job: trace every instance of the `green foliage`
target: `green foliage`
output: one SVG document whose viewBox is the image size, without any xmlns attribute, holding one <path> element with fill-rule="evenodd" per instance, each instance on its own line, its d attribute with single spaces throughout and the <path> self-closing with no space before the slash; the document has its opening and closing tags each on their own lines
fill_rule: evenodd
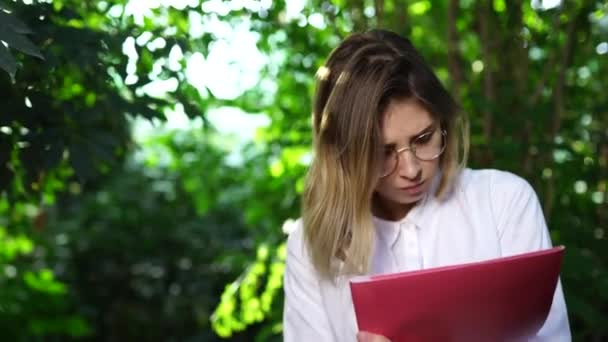
<svg viewBox="0 0 608 342">
<path fill-rule="evenodd" d="M 534 8 L 535 2 L 485 1 L 308 1 L 298 11 L 287 1 L 244 3 L 197 1 L 153 4 L 145 9 L 134 8 L 136 1 L 118 0 L 99 2 L 55 0 L 50 3 L 12 1 L 9 13 L 0 10 L 0 39 L 9 44 L 0 48 L 0 104 L 0 298 L 0 329 L 7 340 L 205 340 L 263 341 L 280 340 L 282 304 L 281 284 L 285 251 L 283 222 L 299 216 L 299 202 L 311 147 L 310 119 L 314 74 L 333 47 L 350 32 L 382 26 L 408 36 L 458 98 L 471 121 L 472 166 L 508 169 L 527 178 L 539 193 L 555 244 L 568 246 L 562 276 L 575 340 L 600 340 L 608 337 L 607 256 L 605 248 L 608 217 L 608 158 L 606 80 L 607 5 L 600 1 L 568 1 L 553 9 Z M 188 61 L 208 59 L 214 46 L 223 46 L 225 33 L 238 27 L 257 34 L 257 48 L 266 60 L 255 86 L 234 91 L 232 97 L 214 93 L 211 76 L 201 73 L 194 81 L 188 71 Z M 254 141 L 240 149 L 231 136 L 215 131 L 207 111 L 224 107 L 237 108 L 247 113 L 263 113 L 271 124 L 257 131 Z M 181 112 L 200 121 L 199 128 L 180 131 L 161 131 L 168 113 Z M 131 138 L 142 119 L 151 122 L 158 132 L 143 140 Z M 166 91 L 153 91 L 157 84 L 169 85 Z M 237 163 L 228 157 L 237 153 Z"/>
<path fill-rule="evenodd" d="M 168 340 L 179 341 L 191 339 L 216 340 L 209 319 L 225 284 L 236 278 L 254 250 L 244 218 L 230 198 L 219 198 L 217 189 L 196 187 L 201 176 L 214 181 L 214 187 L 237 196 L 240 186 L 233 178 L 243 177 L 245 171 L 230 167 L 223 162 L 225 152 L 208 141 L 209 134 L 195 131 L 169 132 L 149 137 L 138 151 L 98 190 L 85 194 L 76 193 L 64 198 L 60 209 L 50 213 L 46 234 L 54 242 L 46 247 L 47 259 L 62 271 L 58 275 L 76 290 L 77 311 L 97 328 L 92 337 L 101 340 Z M 272 299 L 280 289 L 280 280 L 268 285 L 263 296 Z M 259 303 L 262 311 L 269 312 L 271 303 L 266 300 Z M 259 247 L 258 257 L 265 260 L 271 257 Z M 282 267 L 281 260 L 275 260 L 270 267 Z M 249 276 L 245 282 L 251 285 L 256 280 Z"/>
<path fill-rule="evenodd" d="M 41 246 L 37 241 L 40 236 L 31 234 L 31 228 L 38 230 L 44 226 L 46 218 L 39 205 L 28 195 L 21 193 L 23 200 L 10 202 L 6 193 L 0 197 L 0 284 L 2 290 L 0 297 L 0 327 L 5 338 L 15 341 L 26 341 L 45 336 L 70 336 L 76 338 L 90 334 L 90 325 L 79 316 L 73 314 L 70 307 L 66 284 L 56 278 L 52 270 L 46 267 L 44 258 L 40 258 Z M 45 194 L 42 198 L 43 203 L 53 203 L 48 199 L 53 197 L 57 188 L 62 188 L 53 183 L 60 182 L 52 177 L 61 170 L 56 170 L 50 174 L 51 180 L 44 189 Z"/>
<path fill-rule="evenodd" d="M 238 279 L 227 285 L 222 295 L 220 303 L 211 317 L 213 329 L 222 337 L 230 337 L 236 332 L 243 331 L 250 325 L 261 322 L 269 318 L 269 314 L 273 313 L 273 305 L 282 287 L 282 279 L 284 271 L 284 264 L 286 253 L 286 245 L 283 243 L 277 247 L 273 257 L 269 256 L 269 248 L 265 245 L 259 245 L 257 252 L 257 258 L 241 275 Z M 277 322 L 272 325 L 268 326 L 268 330 L 263 336 L 278 334 L 282 331 L 281 324 Z"/>
<path fill-rule="evenodd" d="M 26 34 L 31 34 L 32 32 L 27 26 L 13 15 L 4 11 L 5 10 L 4 6 L 0 2 L 0 41 L 7 43 L 8 47 L 18 50 L 28 55 L 44 59 L 39 50 L 27 37 Z M 4 69 L 13 79 L 17 69 L 17 62 L 8 49 L 4 44 L 0 44 L 0 68 Z"/>
<path fill-rule="evenodd" d="M 25 255 L 30 254 L 33 250 L 33 242 L 25 235 L 21 234 L 17 236 L 7 236 L 4 228 L 0 227 L 0 259 L 3 262 L 8 262 L 13 260 L 19 255 Z"/>
</svg>

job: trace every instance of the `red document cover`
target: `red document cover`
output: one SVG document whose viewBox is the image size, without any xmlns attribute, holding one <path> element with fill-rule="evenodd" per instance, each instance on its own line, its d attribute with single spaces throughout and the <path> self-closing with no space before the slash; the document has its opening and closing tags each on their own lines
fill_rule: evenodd
<svg viewBox="0 0 608 342">
<path fill-rule="evenodd" d="M 351 292 L 359 330 L 382 335 L 394 342 L 441 341 L 520 341 L 534 335 L 542 326 L 548 315 L 559 276 L 564 247 L 559 247 L 479 262 L 384 275 L 356 278 L 350 281 Z"/>
</svg>

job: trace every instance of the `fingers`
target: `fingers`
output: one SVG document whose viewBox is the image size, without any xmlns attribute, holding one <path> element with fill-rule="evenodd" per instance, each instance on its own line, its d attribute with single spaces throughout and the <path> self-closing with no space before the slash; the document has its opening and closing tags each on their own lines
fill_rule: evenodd
<svg viewBox="0 0 608 342">
<path fill-rule="evenodd" d="M 359 331 L 357 335 L 357 342 L 390 342 L 388 339 L 380 335 L 378 335 L 363 331 Z"/>
</svg>

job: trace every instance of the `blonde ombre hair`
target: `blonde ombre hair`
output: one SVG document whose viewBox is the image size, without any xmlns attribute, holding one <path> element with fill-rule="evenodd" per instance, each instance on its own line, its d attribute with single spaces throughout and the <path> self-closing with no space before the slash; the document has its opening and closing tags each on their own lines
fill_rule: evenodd
<svg viewBox="0 0 608 342">
<path fill-rule="evenodd" d="M 307 175 L 305 191 L 303 196 L 302 217 L 305 240 L 314 266 L 321 276 L 332 279 L 339 274 L 360 274 L 368 271 L 374 242 L 374 229 L 372 221 L 372 197 L 381 172 L 382 116 L 390 100 L 415 98 L 434 117 L 447 132 L 447 147 L 439 162 L 441 179 L 434 195 L 441 199 L 447 195 L 457 174 L 464 164 L 468 150 L 468 126 L 456 103 L 408 40 L 392 32 L 379 30 L 349 36 L 331 53 L 326 63 L 317 73 L 318 80 L 313 112 L 313 160 Z"/>
</svg>

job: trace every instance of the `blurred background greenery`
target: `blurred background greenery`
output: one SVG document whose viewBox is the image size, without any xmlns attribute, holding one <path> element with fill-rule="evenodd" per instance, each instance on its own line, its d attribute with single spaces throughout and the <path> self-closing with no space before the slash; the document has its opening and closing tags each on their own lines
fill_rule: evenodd
<svg viewBox="0 0 608 342">
<path fill-rule="evenodd" d="M 555 243 L 568 246 L 562 275 L 575 341 L 608 341 L 608 167 L 608 5 L 607 1 L 568 0 L 509 1 L 505 0 L 308 0 L 164 0 L 0 0 L 0 324 L 3 340 L 18 341 L 254 341 L 281 341 L 282 278 L 286 234 L 292 219 L 298 218 L 304 173 L 310 160 L 310 103 L 316 71 L 332 48 L 349 33 L 375 27 L 388 28 L 409 36 L 470 115 L 472 140 L 471 166 L 507 169 L 527 178 L 539 194 Z"/>
</svg>

